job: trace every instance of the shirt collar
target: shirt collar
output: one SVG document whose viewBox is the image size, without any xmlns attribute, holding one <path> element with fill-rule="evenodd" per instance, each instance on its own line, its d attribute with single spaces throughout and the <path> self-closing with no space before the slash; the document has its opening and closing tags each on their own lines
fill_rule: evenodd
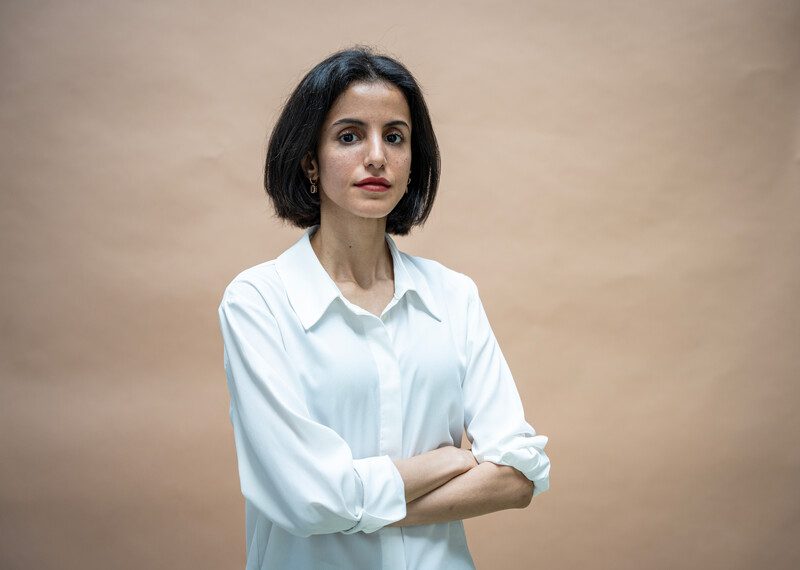
<svg viewBox="0 0 800 570">
<path fill-rule="evenodd" d="M 344 302 L 346 300 L 337 286 L 320 262 L 310 243 L 310 237 L 319 228 L 318 224 L 307 228 L 299 239 L 276 259 L 277 271 L 285 286 L 291 306 L 299 318 L 305 330 L 311 328 L 323 315 L 331 303 L 338 297 Z M 399 300 L 409 291 L 414 291 L 427 311 L 436 319 L 441 321 L 439 310 L 424 276 L 413 264 L 404 262 L 405 254 L 399 250 L 390 234 L 385 233 L 385 238 L 389 246 L 393 261 L 395 285 L 394 297 Z"/>
</svg>

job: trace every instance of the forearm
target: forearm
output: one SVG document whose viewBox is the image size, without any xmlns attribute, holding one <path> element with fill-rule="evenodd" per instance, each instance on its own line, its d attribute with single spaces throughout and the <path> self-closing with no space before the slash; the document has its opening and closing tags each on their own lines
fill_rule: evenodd
<svg viewBox="0 0 800 570">
<path fill-rule="evenodd" d="M 530 501 L 533 489 L 532 484 L 522 473 L 510 466 L 498 465 L 491 462 L 484 462 L 464 473 L 453 478 L 446 483 L 408 504 L 406 517 L 387 526 L 407 526 L 438 523 L 474 517 L 505 509 L 526 507 Z"/>
<path fill-rule="evenodd" d="M 446 483 L 455 477 L 469 470 L 471 465 L 463 460 L 463 450 L 459 450 L 453 446 L 446 446 L 410 458 L 393 460 L 404 481 L 406 502 L 409 503 Z"/>
</svg>

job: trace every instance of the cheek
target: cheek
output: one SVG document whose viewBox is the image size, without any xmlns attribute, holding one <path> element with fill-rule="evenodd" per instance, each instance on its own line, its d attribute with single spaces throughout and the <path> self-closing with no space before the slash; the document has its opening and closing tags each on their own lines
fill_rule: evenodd
<svg viewBox="0 0 800 570">
<path fill-rule="evenodd" d="M 406 169 L 410 167 L 411 163 L 411 154 L 410 150 L 398 149 L 392 157 L 393 161 L 397 168 L 402 169 Z"/>
<path fill-rule="evenodd" d="M 328 152 L 320 164 L 320 167 L 322 176 L 332 182 L 344 178 L 348 178 L 352 175 L 353 169 L 358 165 L 358 160 L 352 152 L 346 150 L 341 150 Z"/>
</svg>

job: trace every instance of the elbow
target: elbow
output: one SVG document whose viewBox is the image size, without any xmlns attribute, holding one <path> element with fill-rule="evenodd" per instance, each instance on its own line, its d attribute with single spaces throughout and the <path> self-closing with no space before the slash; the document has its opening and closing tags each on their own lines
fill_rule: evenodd
<svg viewBox="0 0 800 570">
<path fill-rule="evenodd" d="M 346 523 L 342 524 L 342 519 L 334 518 L 322 520 L 320 519 L 312 520 L 301 518 L 294 518 L 281 525 L 287 532 L 295 536 L 303 538 L 307 538 L 313 535 L 331 534 L 344 531 L 352 527 L 356 523 Z"/>
<path fill-rule="evenodd" d="M 303 479 L 314 482 L 301 485 L 291 482 L 292 493 L 287 489 L 291 470 L 270 473 L 270 477 L 263 474 L 267 471 L 251 473 L 244 469 L 240 469 L 243 495 L 251 502 L 259 507 L 266 517 L 292 535 L 305 538 L 314 535 L 340 533 L 351 534 L 359 532 L 370 533 L 407 516 L 403 481 L 388 455 L 373 458 L 355 459 L 353 469 L 341 468 L 326 473 L 319 469 L 310 474 L 304 475 Z"/>
<path fill-rule="evenodd" d="M 524 481 L 521 482 L 517 500 L 517 508 L 523 509 L 528 507 L 532 501 L 534 486 L 533 482 L 525 477 Z"/>
<path fill-rule="evenodd" d="M 500 483 L 506 506 L 505 508 L 525 508 L 531 503 L 534 490 L 534 484 L 523 472 L 516 468 L 509 465 L 497 465 L 496 469 L 500 475 Z"/>
<path fill-rule="evenodd" d="M 330 534 L 338 531 L 327 530 L 329 529 L 307 524 L 300 523 L 283 528 L 288 532 L 288 533 L 300 538 L 308 538 L 313 535 Z"/>
<path fill-rule="evenodd" d="M 282 527 L 285 531 L 294 536 L 302 538 L 307 538 L 311 536 L 315 533 L 314 529 L 307 525 L 300 523 L 294 523 L 290 525 L 283 525 Z"/>
<path fill-rule="evenodd" d="M 523 472 L 516 468 L 508 466 L 504 466 L 509 475 L 513 480 L 512 486 L 514 490 L 513 495 L 513 501 L 512 508 L 525 508 L 529 506 L 532 500 L 534 489 L 534 484 Z"/>
<path fill-rule="evenodd" d="M 346 531 L 354 527 L 359 521 L 343 510 L 336 509 L 319 501 L 304 500 L 299 497 L 294 497 L 288 500 L 276 501 L 271 497 L 280 496 L 285 499 L 285 495 L 273 494 L 266 494 L 260 491 L 256 492 L 247 492 L 253 489 L 245 489 L 244 497 L 258 508 L 265 517 L 288 533 L 301 538 L 307 538 L 313 535 L 328 534 Z"/>
<path fill-rule="evenodd" d="M 320 521 L 315 521 L 296 515 L 287 519 L 284 529 L 292 535 L 303 538 L 307 538 L 316 534 L 324 534 L 323 526 Z"/>
<path fill-rule="evenodd" d="M 348 513 L 333 510 L 330 506 L 321 504 L 317 502 L 304 503 L 303 508 L 295 510 L 289 517 L 287 531 L 296 536 L 306 538 L 313 535 L 331 534 L 353 530 L 358 525 L 359 521 L 350 517 Z"/>
</svg>

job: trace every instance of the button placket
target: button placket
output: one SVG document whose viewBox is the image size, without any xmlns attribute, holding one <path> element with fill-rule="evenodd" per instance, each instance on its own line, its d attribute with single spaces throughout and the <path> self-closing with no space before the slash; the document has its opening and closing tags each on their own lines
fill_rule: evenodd
<svg viewBox="0 0 800 570">
<path fill-rule="evenodd" d="M 394 298 L 380 318 L 363 310 L 361 317 L 366 339 L 376 365 L 379 383 L 380 430 L 379 445 L 379 453 L 394 458 L 399 458 L 402 451 L 402 408 L 401 377 L 399 363 L 387 329 L 382 317 L 398 300 Z M 406 568 L 406 563 L 402 527 L 383 527 L 379 533 L 382 547 L 382 570 L 397 570 Z"/>
<path fill-rule="evenodd" d="M 393 458 L 399 458 L 402 450 L 402 403 L 401 382 L 399 366 L 388 332 L 382 320 L 370 314 L 363 317 L 367 343 L 371 351 L 376 365 L 379 378 L 380 434 L 380 453 L 388 455 Z"/>
</svg>

